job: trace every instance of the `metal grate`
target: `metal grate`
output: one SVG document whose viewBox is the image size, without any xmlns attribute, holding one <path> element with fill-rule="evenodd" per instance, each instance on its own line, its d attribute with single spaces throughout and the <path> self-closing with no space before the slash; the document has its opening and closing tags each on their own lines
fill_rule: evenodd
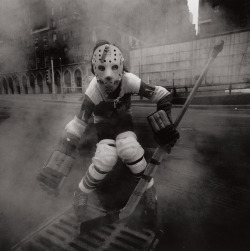
<svg viewBox="0 0 250 251">
<path fill-rule="evenodd" d="M 54 251 L 70 251 L 68 250 L 77 251 L 98 251 L 132 251 L 147 250 L 155 237 L 155 233 L 148 229 L 135 230 L 131 228 L 123 222 L 98 227 L 89 231 L 78 234 L 78 224 L 72 208 L 70 208 L 60 215 L 46 224 L 37 231 L 13 247 L 12 250 L 19 251 L 45 251 L 49 250 Z M 86 216 L 86 220 L 96 218 L 96 217 L 105 215 L 104 212 L 92 206 L 89 206 L 88 214 Z"/>
</svg>

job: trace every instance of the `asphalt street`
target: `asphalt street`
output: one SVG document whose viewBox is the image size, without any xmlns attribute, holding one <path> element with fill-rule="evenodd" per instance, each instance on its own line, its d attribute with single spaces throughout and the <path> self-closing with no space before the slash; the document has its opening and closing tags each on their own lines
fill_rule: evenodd
<svg viewBox="0 0 250 251">
<path fill-rule="evenodd" d="M 170 154 L 165 157 L 155 176 L 155 185 L 157 190 L 159 207 L 158 214 L 158 223 L 164 234 L 156 250 L 249 250 L 250 246 L 249 236 L 250 210 L 250 157 L 249 153 L 250 119 L 249 110 L 233 109 L 202 109 L 189 108 L 179 127 L 181 137 Z M 64 127 L 73 117 L 80 106 L 79 102 L 66 103 L 58 102 L 47 102 L 35 99 L 23 100 L 0 99 L 0 157 L 1 161 L 0 176 L 0 250 L 8 250 L 16 243 L 33 231 L 45 221 L 71 205 L 73 192 L 79 181 L 90 163 L 95 150 L 96 137 L 94 127 L 90 126 L 79 148 L 79 155 L 72 171 L 59 197 L 52 197 L 44 193 L 40 188 L 36 180 L 37 175 L 58 143 Z M 145 117 L 155 110 L 154 106 L 137 103 L 133 108 L 135 123 L 135 128 L 139 141 L 146 150 L 146 158 L 149 159 L 156 146 Z M 176 117 L 181 108 L 174 107 L 172 117 Z"/>
</svg>

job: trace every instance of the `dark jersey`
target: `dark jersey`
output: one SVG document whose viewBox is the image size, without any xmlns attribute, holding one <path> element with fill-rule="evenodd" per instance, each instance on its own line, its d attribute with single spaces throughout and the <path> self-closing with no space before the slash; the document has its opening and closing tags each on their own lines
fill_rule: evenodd
<svg viewBox="0 0 250 251">
<path fill-rule="evenodd" d="M 133 74 L 125 72 L 123 75 L 121 83 L 118 87 L 115 92 L 110 95 L 105 92 L 102 87 L 97 81 L 96 77 L 94 77 L 86 91 L 83 103 L 81 109 L 81 114 L 80 118 L 87 122 L 93 113 L 94 117 L 94 122 L 97 123 L 104 120 L 112 118 L 115 114 L 124 113 L 131 113 L 131 96 L 135 94 L 139 95 L 148 99 L 152 102 L 162 105 L 164 102 L 164 106 L 167 101 L 170 105 L 170 94 L 165 88 L 158 86 L 152 86 L 142 82 L 140 78 Z"/>
</svg>

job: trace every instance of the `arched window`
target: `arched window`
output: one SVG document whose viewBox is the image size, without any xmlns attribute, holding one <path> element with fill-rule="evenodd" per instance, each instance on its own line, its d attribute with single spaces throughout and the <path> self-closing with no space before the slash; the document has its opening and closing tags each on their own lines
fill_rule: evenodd
<svg viewBox="0 0 250 251">
<path fill-rule="evenodd" d="M 3 86 L 5 94 L 6 94 L 10 93 L 8 91 L 8 86 L 7 81 L 4 77 L 3 80 Z"/>
<path fill-rule="evenodd" d="M 30 77 L 30 84 L 32 91 L 33 94 L 35 94 L 35 79 L 33 74 L 31 74 Z"/>
<path fill-rule="evenodd" d="M 82 75 L 80 70 L 78 68 L 75 72 L 74 77 L 75 77 L 75 81 L 77 89 L 77 92 L 82 92 Z"/>
<path fill-rule="evenodd" d="M 69 71 L 67 69 L 64 74 L 64 80 L 66 87 L 66 93 L 70 93 L 71 91 L 71 75 Z"/>
<path fill-rule="evenodd" d="M 59 72 L 57 70 L 55 73 L 54 79 L 55 77 L 55 84 L 57 89 L 57 93 L 61 93 L 61 77 Z"/>
<path fill-rule="evenodd" d="M 18 76 L 14 76 L 15 83 L 17 92 L 19 94 L 21 94 L 21 88 Z"/>
<path fill-rule="evenodd" d="M 28 77 L 24 76 L 22 78 L 22 84 L 24 89 L 24 93 L 27 94 L 28 94 L 28 87 L 27 82 L 27 78 Z"/>
<path fill-rule="evenodd" d="M 11 92 L 11 94 L 14 94 L 14 88 L 13 81 L 11 77 L 8 78 L 9 88 Z"/>
<path fill-rule="evenodd" d="M 41 74 L 38 74 L 37 77 L 37 82 L 39 89 L 39 90 L 42 95 L 43 91 L 43 78 Z"/>
</svg>

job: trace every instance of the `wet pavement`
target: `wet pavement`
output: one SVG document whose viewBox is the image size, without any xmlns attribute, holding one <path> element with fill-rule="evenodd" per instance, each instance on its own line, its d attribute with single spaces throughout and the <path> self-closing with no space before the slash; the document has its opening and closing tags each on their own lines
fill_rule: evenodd
<svg viewBox="0 0 250 251">
<path fill-rule="evenodd" d="M 244 109 L 203 109 L 189 109 L 179 127 L 181 137 L 169 156 L 167 153 L 155 177 L 155 184 L 158 195 L 158 228 L 163 230 L 164 234 L 156 250 L 249 250 L 250 242 L 248 237 L 250 218 L 250 157 L 249 153 L 250 119 L 249 111 Z M 82 141 L 79 150 L 79 156 L 61 194 L 56 199 L 43 193 L 37 183 L 35 177 L 57 143 L 65 124 L 70 120 L 79 106 L 78 99 L 70 104 L 51 102 L 42 102 L 35 100 L 25 102 L 21 101 L 0 100 L 0 135 L 1 139 L 0 148 L 1 152 L 0 187 L 1 194 L 0 203 L 0 250 L 7 250 L 34 230 L 45 221 L 72 203 L 72 195 L 77 183 L 87 168 L 95 149 L 96 137 L 94 127 L 89 127 L 86 139 Z M 153 106 L 136 104 L 133 108 L 135 119 L 135 125 L 139 140 L 146 150 L 146 158 L 149 159 L 156 145 L 151 132 L 146 122 L 145 117 L 155 110 Z M 123 202 L 118 192 L 116 205 L 121 206 Z M 173 108 L 174 119 L 181 108 Z"/>
</svg>

